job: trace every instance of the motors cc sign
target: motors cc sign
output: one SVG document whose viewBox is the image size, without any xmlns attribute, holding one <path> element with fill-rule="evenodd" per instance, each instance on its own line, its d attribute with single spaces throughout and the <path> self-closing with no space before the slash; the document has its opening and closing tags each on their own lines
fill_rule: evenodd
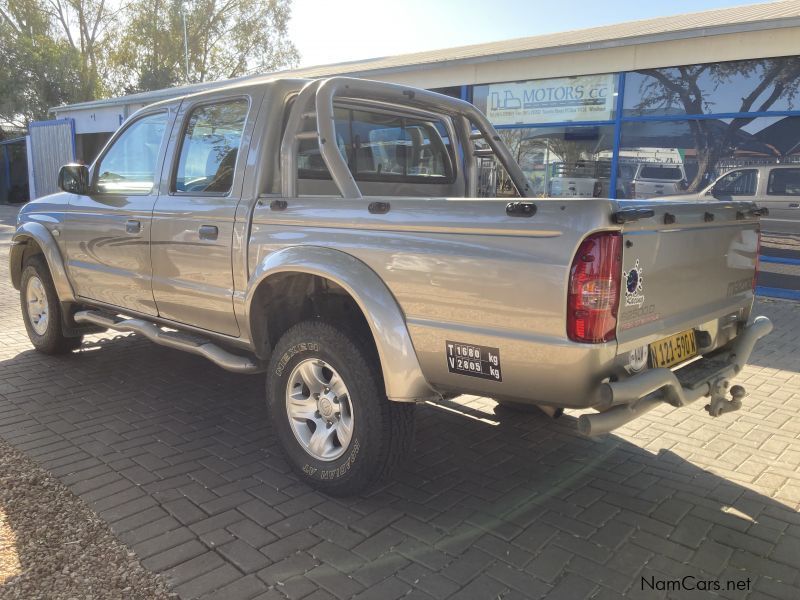
<svg viewBox="0 0 800 600">
<path fill-rule="evenodd" d="M 615 102 L 614 87 L 615 76 L 611 74 L 538 80 L 489 85 L 486 115 L 494 125 L 505 125 L 575 121 L 612 120 Z"/>
</svg>

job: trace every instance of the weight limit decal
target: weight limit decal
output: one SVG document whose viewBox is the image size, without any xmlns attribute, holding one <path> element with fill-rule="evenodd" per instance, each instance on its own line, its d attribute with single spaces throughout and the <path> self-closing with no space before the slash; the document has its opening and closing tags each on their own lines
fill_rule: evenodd
<svg viewBox="0 0 800 600">
<path fill-rule="evenodd" d="M 448 370 L 453 373 L 483 378 L 501 382 L 502 380 L 499 349 L 450 341 L 446 341 L 446 347 Z"/>
</svg>

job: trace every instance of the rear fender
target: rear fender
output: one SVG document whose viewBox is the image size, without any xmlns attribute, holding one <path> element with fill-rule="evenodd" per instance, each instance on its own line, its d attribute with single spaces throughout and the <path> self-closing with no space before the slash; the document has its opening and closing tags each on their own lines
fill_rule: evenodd
<svg viewBox="0 0 800 600">
<path fill-rule="evenodd" d="M 332 281 L 343 288 L 354 300 L 362 312 L 369 326 L 378 351 L 387 395 L 393 401 L 414 401 L 434 398 L 439 396 L 428 384 L 423 375 L 401 310 L 387 286 L 367 265 L 348 254 L 337 250 L 313 246 L 296 246 L 283 249 L 267 256 L 257 267 L 250 278 L 245 302 L 247 327 L 250 327 L 254 296 L 260 284 L 276 274 L 291 272 L 315 275 Z"/>
</svg>

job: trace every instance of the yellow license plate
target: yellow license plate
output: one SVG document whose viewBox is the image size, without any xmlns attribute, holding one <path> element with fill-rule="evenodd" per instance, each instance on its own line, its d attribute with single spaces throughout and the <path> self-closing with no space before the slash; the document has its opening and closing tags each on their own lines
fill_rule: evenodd
<svg viewBox="0 0 800 600">
<path fill-rule="evenodd" d="M 697 348 L 695 334 L 694 330 L 688 330 L 649 344 L 650 359 L 652 367 L 664 367 L 668 368 L 692 358 L 697 355 Z"/>
</svg>

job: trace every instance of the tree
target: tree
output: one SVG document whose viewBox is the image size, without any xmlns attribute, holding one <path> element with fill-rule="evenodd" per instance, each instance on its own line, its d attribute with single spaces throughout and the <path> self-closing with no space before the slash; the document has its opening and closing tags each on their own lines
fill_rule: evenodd
<svg viewBox="0 0 800 600">
<path fill-rule="evenodd" d="M 645 69 L 637 72 L 646 76 L 640 86 L 641 99 L 635 109 L 642 112 L 655 108 L 666 110 L 680 106 L 687 115 L 702 114 L 711 108 L 710 99 L 703 94 L 713 94 L 718 88 L 737 82 L 751 81 L 752 88 L 746 89 L 736 112 L 766 111 L 773 107 L 778 100 L 795 101 L 800 85 L 800 57 L 712 63 L 663 69 Z M 688 123 L 695 146 L 698 168 L 696 174 L 688 186 L 688 191 L 697 191 L 711 177 L 719 159 L 728 155 L 735 150 L 736 137 L 746 125 L 753 121 L 754 117 L 733 118 L 721 127 L 720 121 L 689 119 Z"/>
<path fill-rule="evenodd" d="M 142 91 L 162 88 L 186 82 L 201 82 L 236 77 L 252 73 L 271 71 L 296 64 L 298 56 L 296 49 L 286 36 L 290 10 L 290 0 L 153 0 L 146 0 L 131 5 L 127 12 L 128 26 L 112 59 L 120 73 L 130 73 L 126 81 L 120 82 L 127 91 Z M 184 45 L 184 19 L 188 41 L 188 80 L 186 72 Z"/>
<path fill-rule="evenodd" d="M 30 121 L 46 119 L 50 107 L 128 92 L 158 89 L 186 82 L 183 33 L 184 11 L 188 35 L 189 81 L 199 82 L 273 70 L 297 63 L 297 51 L 286 36 L 291 0 L 109 0 L 0 0 L 0 127 L 24 129 Z"/>
<path fill-rule="evenodd" d="M 114 39 L 120 23 L 115 8 L 120 8 L 107 0 L 45 0 L 45 10 L 57 27 L 59 38 L 64 39 L 78 53 L 80 81 L 79 100 L 89 100 L 101 95 L 106 86 L 102 83 L 106 65 L 105 57 L 114 44 Z"/>
<path fill-rule="evenodd" d="M 101 62 L 98 58 L 104 47 L 106 25 L 110 16 L 102 1 L 72 0 L 68 3 L 63 0 L 0 0 L 0 124 L 24 129 L 29 121 L 47 118 L 48 108 L 65 103 L 94 99 L 103 88 L 100 84 Z"/>
</svg>

